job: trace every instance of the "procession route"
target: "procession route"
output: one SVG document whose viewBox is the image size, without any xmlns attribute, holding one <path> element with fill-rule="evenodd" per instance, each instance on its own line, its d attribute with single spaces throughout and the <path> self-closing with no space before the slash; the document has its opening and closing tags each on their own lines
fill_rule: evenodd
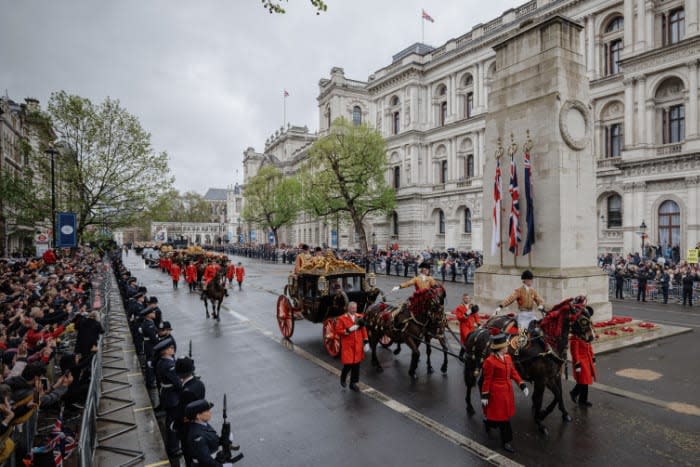
<svg viewBox="0 0 700 467">
<path fill-rule="evenodd" d="M 475 441 L 424 415 L 364 383 L 360 382 L 358 386 L 363 394 L 375 400 L 395 412 L 438 435 L 469 452 L 476 455 L 492 465 L 508 467 L 517 467 L 522 465 Z M 308 361 L 324 369 L 338 378 L 341 374 L 339 369 L 306 351 L 285 338 L 280 339 L 273 333 L 267 330 L 250 318 L 222 304 L 222 309 L 257 331 Z"/>
</svg>

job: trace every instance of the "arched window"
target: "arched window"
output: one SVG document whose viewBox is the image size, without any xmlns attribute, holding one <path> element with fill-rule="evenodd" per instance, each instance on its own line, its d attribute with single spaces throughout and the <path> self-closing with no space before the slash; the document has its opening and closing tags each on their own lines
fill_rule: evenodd
<svg viewBox="0 0 700 467">
<path fill-rule="evenodd" d="M 621 149 L 623 145 L 623 123 L 616 123 L 605 127 L 606 139 L 606 157 L 617 157 L 621 155 Z"/>
<path fill-rule="evenodd" d="M 393 169 L 393 185 L 396 190 L 400 187 L 400 166 L 395 166 Z"/>
<path fill-rule="evenodd" d="M 354 106 L 353 108 L 352 117 L 353 123 L 356 127 L 361 125 L 362 121 L 362 111 L 360 107 L 358 106 Z"/>
<path fill-rule="evenodd" d="M 622 227 L 622 200 L 620 196 L 615 193 L 607 198 L 607 216 L 608 220 L 607 225 L 608 228 L 615 228 Z"/>
<path fill-rule="evenodd" d="M 393 117 L 392 124 L 393 134 L 399 134 L 400 130 L 400 113 L 397 111 L 393 113 Z"/>
<path fill-rule="evenodd" d="M 439 97 L 440 102 L 439 105 L 439 109 L 438 120 L 440 125 L 443 126 L 446 124 L 447 118 L 447 89 L 445 85 L 441 85 L 437 90 L 437 94 Z"/>
<path fill-rule="evenodd" d="M 464 214 L 464 233 L 472 233 L 472 229 L 471 214 L 470 209 L 466 208 Z"/>
<path fill-rule="evenodd" d="M 400 104 L 400 100 L 399 100 L 398 96 L 393 96 L 390 100 L 390 105 L 393 106 L 397 106 Z"/>
<path fill-rule="evenodd" d="M 624 17 L 622 16 L 616 16 L 616 17 L 609 21 L 607 27 L 606 25 L 605 33 L 609 33 L 617 31 L 623 29 L 624 25 Z"/>
<path fill-rule="evenodd" d="M 464 79 L 463 85 L 466 87 L 469 86 L 473 85 L 473 78 L 471 74 L 467 74 Z"/>
<path fill-rule="evenodd" d="M 657 107 L 657 113 L 660 117 L 662 134 L 661 139 L 663 144 L 670 144 L 682 142 L 685 138 L 685 119 L 684 96 L 684 83 L 677 77 L 668 77 L 658 88 L 655 95 L 655 100 Z"/>
<path fill-rule="evenodd" d="M 438 230 L 439 234 L 445 234 L 445 220 L 444 211 L 439 209 L 438 214 Z"/>
<path fill-rule="evenodd" d="M 677 203 L 671 200 L 667 200 L 660 205 L 658 214 L 659 236 L 659 244 L 665 246 L 676 246 L 680 245 L 680 209 Z"/>
<path fill-rule="evenodd" d="M 624 19 L 622 16 L 616 16 L 609 21 L 603 31 L 603 41 L 605 58 L 604 71 L 606 76 L 617 74 L 621 71 L 619 63 L 623 49 Z"/>
<path fill-rule="evenodd" d="M 469 154 L 467 157 L 466 162 L 466 177 L 469 178 L 474 176 L 474 158 L 473 154 Z"/>
<path fill-rule="evenodd" d="M 399 222 L 398 215 L 396 211 L 395 210 L 392 214 L 392 229 L 393 235 L 398 236 L 399 234 Z"/>
<path fill-rule="evenodd" d="M 444 184 L 447 182 L 448 178 L 448 167 L 447 162 L 448 161 L 444 160 L 440 162 L 440 183 Z"/>
</svg>

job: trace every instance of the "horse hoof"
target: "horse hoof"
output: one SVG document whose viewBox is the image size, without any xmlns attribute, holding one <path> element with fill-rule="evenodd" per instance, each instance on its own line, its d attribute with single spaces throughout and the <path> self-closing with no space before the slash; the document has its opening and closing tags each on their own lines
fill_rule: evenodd
<svg viewBox="0 0 700 467">
<path fill-rule="evenodd" d="M 573 419 L 568 413 L 562 415 L 562 420 L 566 422 L 570 422 L 574 420 Z"/>
<path fill-rule="evenodd" d="M 443 374 L 447 373 L 447 367 L 446 365 L 442 365 L 440 370 Z"/>
<path fill-rule="evenodd" d="M 428 367 L 427 372 L 428 374 L 432 374 L 434 373 L 434 369 L 432 367 Z"/>
<path fill-rule="evenodd" d="M 549 435 L 549 431 L 548 430 L 545 426 L 541 425 L 538 427 L 539 432 L 544 435 L 547 436 Z"/>
<path fill-rule="evenodd" d="M 416 376 L 415 372 L 409 372 L 409 377 L 413 380 L 417 379 L 416 378 Z"/>
<path fill-rule="evenodd" d="M 467 412 L 468 416 L 473 416 L 475 414 L 475 410 L 470 406 L 467 406 Z"/>
</svg>

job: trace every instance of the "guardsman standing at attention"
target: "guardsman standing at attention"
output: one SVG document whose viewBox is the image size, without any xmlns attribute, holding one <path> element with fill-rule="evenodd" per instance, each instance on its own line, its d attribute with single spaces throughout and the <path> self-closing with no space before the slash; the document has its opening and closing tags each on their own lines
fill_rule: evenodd
<svg viewBox="0 0 700 467">
<path fill-rule="evenodd" d="M 190 421 L 187 436 L 187 444 L 186 449 L 192 455 L 193 465 L 208 467 L 228 467 L 233 465 L 230 463 L 223 464 L 215 459 L 215 455 L 220 445 L 220 438 L 214 428 L 210 426 L 212 404 L 205 400 L 197 400 L 187 405 L 186 410 L 186 416 Z M 236 450 L 241 447 L 233 444 L 232 449 Z"/>
<path fill-rule="evenodd" d="M 197 268 L 193 262 L 188 262 L 190 263 L 186 266 L 185 273 L 185 279 L 188 284 L 190 292 L 194 292 L 196 286 L 197 276 Z"/>
<path fill-rule="evenodd" d="M 590 386 L 596 378 L 595 362 L 595 358 L 592 347 L 590 343 L 572 334 L 570 338 L 570 352 L 574 369 L 574 374 L 576 385 L 570 393 L 570 395 L 574 403 L 578 402 L 579 407 L 589 407 L 593 405 L 588 401 L 588 390 Z"/>
<path fill-rule="evenodd" d="M 233 261 L 229 261 L 226 267 L 226 278 L 228 282 L 229 287 L 232 287 L 234 275 L 235 275 L 235 269 L 236 269 L 234 264 Z"/>
<path fill-rule="evenodd" d="M 175 347 L 174 342 L 171 338 L 167 338 L 158 343 L 154 348 L 154 355 L 159 355 L 156 371 L 157 377 L 161 387 L 159 396 L 160 402 L 160 407 L 166 412 L 165 425 L 165 441 L 166 453 L 170 459 L 176 459 L 181 453 L 179 447 L 179 441 L 176 424 L 177 420 L 179 399 L 182 388 L 182 383 L 175 371 Z"/>
<path fill-rule="evenodd" d="M 532 271 L 526 270 L 522 273 L 521 278 L 523 285 L 517 288 L 507 297 L 498 306 L 495 314 L 498 315 L 502 309 L 517 301 L 519 311 L 517 317 L 518 327 L 523 330 L 527 330 L 530 323 L 534 320 L 541 319 L 544 311 L 544 301 L 532 286 L 533 276 Z M 539 315 L 534 309 L 536 304 Z"/>
<path fill-rule="evenodd" d="M 153 349 L 158 341 L 157 328 L 153 320 L 155 319 L 155 309 L 150 307 L 144 309 L 141 313 L 143 319 L 140 328 L 143 339 L 144 357 L 146 364 L 146 385 L 148 389 L 156 389 L 156 382 L 154 369 L 152 365 L 153 355 Z"/>
<path fill-rule="evenodd" d="M 239 286 L 239 290 L 242 290 L 242 285 L 245 275 L 245 270 L 241 262 L 238 262 L 237 267 L 236 265 L 235 272 L 236 280 Z"/>
<path fill-rule="evenodd" d="M 173 287 L 176 291 L 178 289 L 178 285 L 180 278 L 181 272 L 181 268 L 178 263 L 173 263 L 170 269 L 170 273 L 173 283 Z"/>
<path fill-rule="evenodd" d="M 465 352 L 465 345 L 467 336 L 479 326 L 479 319 L 478 314 L 479 306 L 470 304 L 470 296 L 465 292 L 462 297 L 463 302 L 457 306 L 453 312 L 457 319 L 460 325 L 460 338 L 461 348 L 459 356 L 462 358 Z"/>
<path fill-rule="evenodd" d="M 438 281 L 429 275 L 430 271 L 430 265 L 426 262 L 422 262 L 419 266 L 419 275 L 402 283 L 398 286 L 393 287 L 391 291 L 396 291 L 402 288 L 406 288 L 412 285 L 415 287 L 415 291 L 418 291 L 428 289 L 434 286 L 440 285 Z"/>
<path fill-rule="evenodd" d="M 492 353 L 484 360 L 482 373 L 483 377 L 481 400 L 485 418 L 484 424 L 488 435 L 490 428 L 499 428 L 502 446 L 505 451 L 512 453 L 514 452 L 511 442 L 513 437 L 510 419 L 515 412 L 514 394 L 511 379 L 516 382 L 527 398 L 529 393 L 528 389 L 515 368 L 511 358 L 507 351 L 508 344 L 506 335 L 502 333 L 491 337 L 491 347 Z"/>
</svg>

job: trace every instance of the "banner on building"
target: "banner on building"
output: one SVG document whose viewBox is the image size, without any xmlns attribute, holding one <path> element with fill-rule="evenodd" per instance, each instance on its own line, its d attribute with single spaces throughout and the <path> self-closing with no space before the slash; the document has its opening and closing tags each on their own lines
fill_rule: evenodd
<svg viewBox="0 0 700 467">
<path fill-rule="evenodd" d="M 256 241 L 256 230 L 251 230 L 250 233 L 250 241 L 251 243 Z"/>
<path fill-rule="evenodd" d="M 160 241 L 164 242 L 167 241 L 168 236 L 166 228 L 163 228 L 156 233 L 154 241 Z"/>
<path fill-rule="evenodd" d="M 273 245 L 275 243 L 275 239 L 273 231 L 269 231 L 268 236 L 268 241 L 270 245 Z"/>
<path fill-rule="evenodd" d="M 699 260 L 700 253 L 700 249 L 689 249 L 687 253 L 687 262 L 690 264 L 697 264 Z"/>
<path fill-rule="evenodd" d="M 331 233 L 331 247 L 336 248 L 338 247 L 338 239 L 337 232 L 336 230 L 332 230 Z"/>
<path fill-rule="evenodd" d="M 77 218 L 75 213 L 71 212 L 59 212 L 57 215 L 57 221 L 58 231 L 56 248 L 72 248 L 77 246 Z"/>
</svg>

